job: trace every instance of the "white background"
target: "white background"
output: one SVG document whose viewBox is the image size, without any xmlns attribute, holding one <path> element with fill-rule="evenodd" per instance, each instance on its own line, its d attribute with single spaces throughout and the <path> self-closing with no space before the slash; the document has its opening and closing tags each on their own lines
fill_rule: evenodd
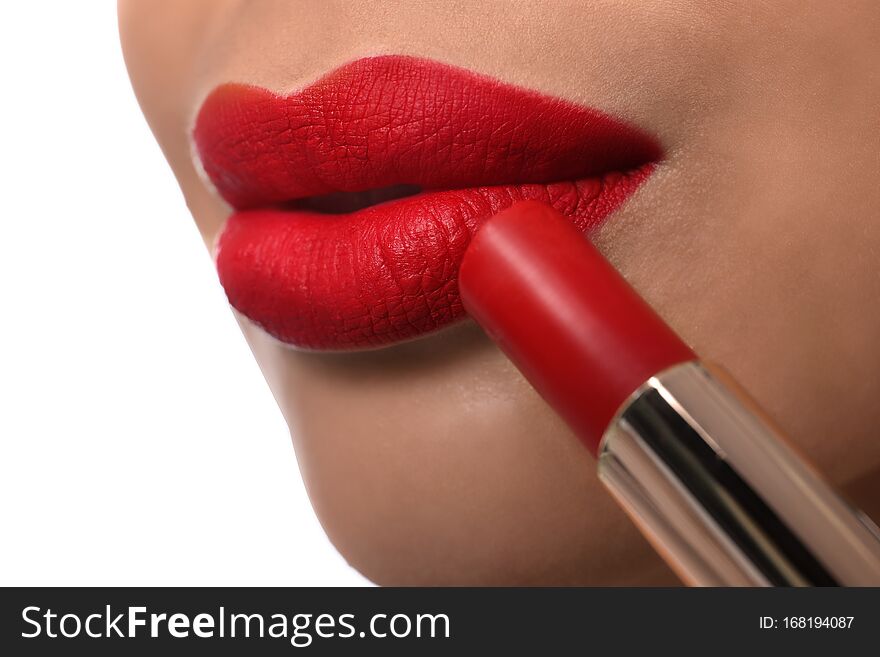
<svg viewBox="0 0 880 657">
<path fill-rule="evenodd" d="M 0 585 L 336 585 L 365 583 L 332 548 L 313 514 L 301 482 L 286 426 L 230 313 L 210 262 L 173 178 L 140 113 L 126 75 L 118 41 L 114 2 L 5 2 L 0 5 L 0 227 Z"/>
</svg>

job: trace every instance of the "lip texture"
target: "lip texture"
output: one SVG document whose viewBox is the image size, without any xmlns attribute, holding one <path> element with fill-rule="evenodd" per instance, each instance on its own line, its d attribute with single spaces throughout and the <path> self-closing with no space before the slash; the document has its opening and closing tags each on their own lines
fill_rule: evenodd
<svg viewBox="0 0 880 657">
<path fill-rule="evenodd" d="M 646 179 L 662 151 L 651 137 L 602 113 L 435 62 L 408 57 L 386 56 L 357 60 L 338 69 L 303 90 L 282 96 L 264 89 L 234 84 L 219 86 L 205 100 L 196 119 L 192 138 L 205 171 L 223 198 L 235 208 L 218 242 L 216 265 L 231 305 L 275 337 L 300 348 L 335 350 L 378 347 L 431 332 L 465 316 L 458 292 L 457 270 L 470 238 L 484 220 L 519 200 L 532 199 L 548 202 L 586 232 L 596 227 Z"/>
</svg>

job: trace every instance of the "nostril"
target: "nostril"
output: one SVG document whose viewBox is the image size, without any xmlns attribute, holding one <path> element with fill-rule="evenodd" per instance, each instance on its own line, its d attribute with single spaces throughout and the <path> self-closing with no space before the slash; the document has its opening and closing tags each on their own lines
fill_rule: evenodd
<svg viewBox="0 0 880 657">
<path fill-rule="evenodd" d="M 326 214 L 342 214 L 354 212 L 358 210 L 394 200 L 415 195 L 422 191 L 421 187 L 414 185 L 396 185 L 383 188 L 354 192 L 336 192 L 326 195 L 303 198 L 284 204 L 284 208 L 289 209 L 306 210 Z"/>
</svg>

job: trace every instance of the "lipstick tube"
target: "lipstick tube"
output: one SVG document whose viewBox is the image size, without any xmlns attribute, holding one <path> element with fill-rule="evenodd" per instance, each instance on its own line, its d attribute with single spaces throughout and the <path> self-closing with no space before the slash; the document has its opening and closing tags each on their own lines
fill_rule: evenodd
<svg viewBox="0 0 880 657">
<path fill-rule="evenodd" d="M 542 203 L 523 202 L 491 218 L 476 234 L 461 265 L 459 284 L 465 308 L 598 458 L 598 476 L 653 546 L 686 584 L 706 586 L 781 586 L 880 585 L 880 533 L 868 517 L 851 507 L 793 448 L 748 394 L 719 367 L 704 364 L 566 218 Z"/>
<path fill-rule="evenodd" d="M 805 460 L 799 457 L 751 400 L 697 360 L 658 373 L 635 392 L 606 429 L 599 446 L 598 475 L 657 550 L 685 582 L 695 585 L 793 586 L 880 585 L 880 537 L 869 519 L 845 503 Z"/>
</svg>

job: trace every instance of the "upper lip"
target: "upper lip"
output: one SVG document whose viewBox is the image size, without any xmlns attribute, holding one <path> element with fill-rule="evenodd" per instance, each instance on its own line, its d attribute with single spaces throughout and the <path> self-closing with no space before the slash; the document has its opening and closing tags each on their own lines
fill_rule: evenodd
<svg viewBox="0 0 880 657">
<path fill-rule="evenodd" d="M 283 96 L 247 85 L 222 85 L 208 95 L 197 116 L 192 137 L 204 170 L 222 197 L 236 209 L 219 243 L 218 268 L 230 301 L 247 316 L 284 341 L 311 349 L 379 346 L 438 328 L 462 315 L 455 284 L 457 265 L 468 238 L 481 219 L 522 197 L 540 197 L 559 206 L 586 227 L 622 201 L 625 194 L 610 194 L 613 186 L 596 181 L 610 172 L 639 172 L 623 190 L 628 193 L 662 152 L 653 138 L 602 113 L 435 62 L 407 57 L 388 56 L 355 60 L 301 91 Z M 378 207 L 373 204 L 421 191 L 419 197 Z M 347 211 L 341 218 L 325 214 Z M 401 303 L 411 305 L 395 315 Z"/>
</svg>

